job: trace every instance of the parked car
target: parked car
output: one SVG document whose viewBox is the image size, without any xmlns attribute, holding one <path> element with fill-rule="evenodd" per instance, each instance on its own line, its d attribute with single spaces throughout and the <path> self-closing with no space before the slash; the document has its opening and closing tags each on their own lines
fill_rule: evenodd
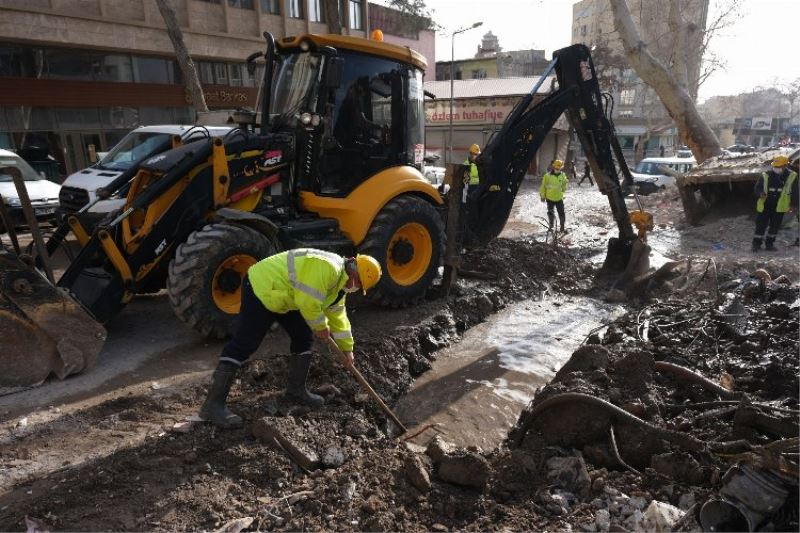
<svg viewBox="0 0 800 533">
<path fill-rule="evenodd" d="M 423 176 L 433 185 L 437 187 L 443 184 L 445 172 L 445 167 L 434 166 L 436 162 L 440 159 L 439 155 L 434 154 L 423 157 Z"/>
<path fill-rule="evenodd" d="M 749 153 L 757 151 L 753 146 L 748 145 L 739 143 L 740 144 L 735 144 L 724 148 L 725 151 L 732 153 Z"/>
<path fill-rule="evenodd" d="M 59 196 L 60 185 L 47 180 L 18 155 L 8 150 L 0 149 L 0 167 L 14 167 L 20 170 L 37 220 L 50 221 L 54 220 Z M 11 175 L 0 173 L 0 192 L 8 214 L 14 227 L 27 224 L 23 213 L 21 201 Z M 0 219 L 0 232 L 6 230 Z"/>
<path fill-rule="evenodd" d="M 93 165 L 69 176 L 63 183 L 60 196 L 59 216 L 76 212 L 89 203 L 95 200 L 97 189 L 106 186 L 122 173 L 147 158 L 171 148 L 173 136 L 180 135 L 185 144 L 211 136 L 222 136 L 230 131 L 231 127 L 223 127 L 180 125 L 159 125 L 157 126 L 144 126 L 132 130 L 99 161 Z M 109 201 L 110 210 L 116 208 L 119 202 Z"/>
<path fill-rule="evenodd" d="M 648 194 L 665 187 L 674 184 L 674 177 L 664 171 L 664 167 L 668 168 L 681 174 L 689 171 L 696 163 L 695 158 L 671 157 L 667 158 L 656 157 L 652 158 L 645 158 L 639 162 L 631 173 L 633 177 L 637 190 L 640 194 Z"/>
</svg>

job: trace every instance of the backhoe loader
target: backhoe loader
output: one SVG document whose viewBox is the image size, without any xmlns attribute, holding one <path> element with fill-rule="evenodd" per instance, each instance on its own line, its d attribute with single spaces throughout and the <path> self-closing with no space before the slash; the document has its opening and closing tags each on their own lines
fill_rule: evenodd
<svg viewBox="0 0 800 533">
<path fill-rule="evenodd" d="M 371 296 L 381 305 L 404 306 L 420 300 L 436 277 L 444 248 L 444 194 L 422 177 L 425 122 L 422 77 L 426 59 L 410 49 L 368 39 L 336 35 L 304 35 L 276 40 L 266 32 L 266 49 L 247 58 L 251 66 L 262 55 L 265 61 L 260 124 L 245 122 L 224 136 L 195 142 L 153 156 L 109 186 L 110 192 L 125 191 L 125 205 L 89 231 L 78 213 L 69 217 L 47 246 L 51 253 L 70 230 L 82 248 L 57 282 L 60 296 L 68 296 L 101 324 L 109 322 L 136 294 L 166 289 L 172 309 L 181 320 L 206 336 L 226 337 L 239 310 L 240 284 L 248 268 L 260 259 L 283 249 L 312 246 L 344 254 L 367 253 L 380 261 L 385 274 Z M 536 88 L 518 104 L 478 161 L 482 183 L 470 200 L 466 246 L 479 246 L 497 236 L 506 222 L 526 168 L 558 116 L 566 110 L 585 149 L 602 191 L 607 194 L 620 232 L 608 255 L 618 268 L 626 264 L 634 237 L 611 153 L 615 153 L 625 179 L 631 179 L 605 111 L 588 49 L 580 44 L 558 51 L 550 68 L 558 74 L 559 88 L 539 104 L 531 105 Z M 29 379 L 19 372 L 32 349 L 21 339 L 4 338 L 0 367 L 0 385 Z M 21 308 L 31 330 L 38 326 L 35 314 Z M 21 274 L 19 269 L 3 273 L 8 279 Z"/>
</svg>

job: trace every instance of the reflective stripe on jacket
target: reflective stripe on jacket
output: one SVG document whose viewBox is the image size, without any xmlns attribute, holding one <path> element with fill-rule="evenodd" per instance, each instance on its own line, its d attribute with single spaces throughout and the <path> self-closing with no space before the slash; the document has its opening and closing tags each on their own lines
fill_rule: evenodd
<svg viewBox="0 0 800 533">
<path fill-rule="evenodd" d="M 772 195 L 779 194 L 775 208 L 775 212 L 782 213 L 786 213 L 789 208 L 791 200 L 792 188 L 797 177 L 797 173 L 791 171 L 781 187 L 775 181 L 770 179 L 772 175 L 779 180 L 781 176 L 774 173 L 766 172 L 762 173 L 762 189 L 763 195 L 769 197 L 771 192 Z M 757 201 L 756 210 L 760 213 L 764 211 L 767 198 L 759 197 Z"/>
<path fill-rule="evenodd" d="M 567 175 L 563 172 L 561 172 L 554 174 L 548 172 L 544 174 L 540 188 L 540 197 L 547 200 L 554 201 L 561 201 L 567 188 Z"/>
<path fill-rule="evenodd" d="M 346 313 L 345 296 L 337 299 L 348 279 L 342 257 L 336 254 L 314 249 L 296 249 L 274 255 L 258 262 L 248 270 L 248 276 L 255 294 L 267 309 L 276 313 L 285 313 L 298 310 L 313 331 L 317 331 L 329 328 L 333 338 L 342 350 L 352 350 L 354 345 L 350 323 Z"/>
<path fill-rule="evenodd" d="M 479 174 L 478 169 L 476 164 L 468 159 L 462 164 L 470 166 L 470 173 L 469 185 L 478 185 L 480 181 L 479 178 Z"/>
</svg>

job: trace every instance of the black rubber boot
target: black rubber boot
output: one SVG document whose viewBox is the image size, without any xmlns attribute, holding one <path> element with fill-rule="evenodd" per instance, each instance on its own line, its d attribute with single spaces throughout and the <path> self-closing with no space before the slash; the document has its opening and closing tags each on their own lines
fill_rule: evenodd
<svg viewBox="0 0 800 533">
<path fill-rule="evenodd" d="M 290 400 L 304 404 L 314 408 L 322 406 L 325 402 L 322 396 L 309 392 L 306 387 L 306 383 L 313 355 L 312 351 L 303 353 L 290 355 L 288 374 L 288 382 L 286 391 L 286 395 Z"/>
<path fill-rule="evenodd" d="M 768 251 L 777 251 L 777 250 L 774 245 L 774 239 L 769 239 L 769 237 L 766 241 L 765 250 Z"/>
<path fill-rule="evenodd" d="M 548 231 L 553 230 L 553 226 L 555 221 L 555 217 L 552 215 L 548 214 Z"/>
<path fill-rule="evenodd" d="M 199 413 L 200 418 L 222 428 L 235 428 L 243 426 L 242 418 L 230 411 L 226 406 L 226 399 L 235 378 L 237 370 L 236 368 L 217 368 L 212 377 L 212 381 L 209 387 L 207 398 Z"/>
<path fill-rule="evenodd" d="M 753 252 L 757 252 L 759 251 L 761 247 L 762 241 L 761 239 L 753 239 L 752 244 L 751 251 Z"/>
<path fill-rule="evenodd" d="M 560 221 L 560 232 L 562 233 L 566 233 L 565 224 L 565 218 L 561 218 Z"/>
<path fill-rule="evenodd" d="M 797 238 L 791 246 L 796 247 L 800 247 L 800 238 Z"/>
</svg>

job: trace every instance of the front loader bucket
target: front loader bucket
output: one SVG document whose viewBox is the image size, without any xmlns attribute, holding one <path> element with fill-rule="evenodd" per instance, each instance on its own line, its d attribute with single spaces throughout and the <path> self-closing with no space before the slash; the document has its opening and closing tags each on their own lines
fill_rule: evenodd
<svg viewBox="0 0 800 533">
<path fill-rule="evenodd" d="M 0 250 L 0 395 L 40 384 L 52 373 L 61 379 L 92 367 L 106 339 L 106 331 L 64 291 L 53 286 L 36 270 L 27 265 L 14 254 Z"/>
</svg>

